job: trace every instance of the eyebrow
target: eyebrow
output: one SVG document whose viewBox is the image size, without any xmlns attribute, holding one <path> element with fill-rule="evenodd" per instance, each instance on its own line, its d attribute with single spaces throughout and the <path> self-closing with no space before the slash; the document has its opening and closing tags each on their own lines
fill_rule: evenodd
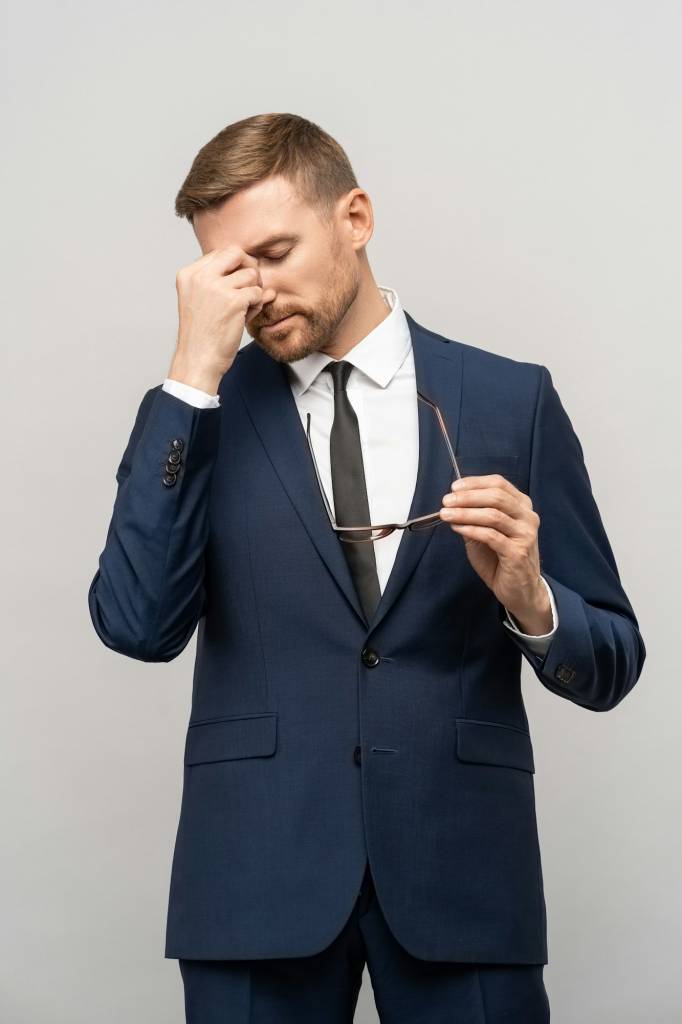
<svg viewBox="0 0 682 1024">
<path fill-rule="evenodd" d="M 290 234 L 280 234 L 271 236 L 256 246 L 247 251 L 247 255 L 255 256 L 265 251 L 282 242 L 290 242 L 294 243 L 299 241 L 299 236 Z"/>
</svg>

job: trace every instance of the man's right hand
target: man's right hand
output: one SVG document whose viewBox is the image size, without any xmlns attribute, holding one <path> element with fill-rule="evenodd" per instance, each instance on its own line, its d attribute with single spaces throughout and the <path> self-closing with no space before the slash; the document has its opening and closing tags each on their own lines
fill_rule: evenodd
<svg viewBox="0 0 682 1024">
<path fill-rule="evenodd" d="M 215 395 L 222 377 L 230 368 L 238 351 L 246 322 L 258 315 L 264 303 L 272 301 L 276 294 L 274 289 L 263 290 L 261 277 L 256 260 L 235 244 L 223 249 L 212 250 L 179 271 L 176 276 L 176 288 L 178 296 L 179 328 L 176 349 L 167 376 Z"/>
</svg>

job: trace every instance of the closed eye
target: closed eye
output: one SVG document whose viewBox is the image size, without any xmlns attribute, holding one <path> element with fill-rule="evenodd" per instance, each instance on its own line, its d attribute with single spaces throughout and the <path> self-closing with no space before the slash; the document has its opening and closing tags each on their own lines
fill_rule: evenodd
<svg viewBox="0 0 682 1024">
<path fill-rule="evenodd" d="M 284 259 L 290 253 L 288 252 L 280 256 L 274 257 L 265 256 L 262 258 L 272 262 L 278 262 Z"/>
</svg>

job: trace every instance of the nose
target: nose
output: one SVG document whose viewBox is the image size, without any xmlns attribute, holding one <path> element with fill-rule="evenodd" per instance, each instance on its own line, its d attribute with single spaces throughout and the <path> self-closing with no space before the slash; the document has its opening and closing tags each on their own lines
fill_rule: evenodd
<svg viewBox="0 0 682 1024">
<path fill-rule="evenodd" d="M 270 282 L 268 277 L 261 270 L 260 275 L 260 285 L 263 290 L 262 300 L 264 305 L 273 301 L 277 294 L 276 290 Z"/>
</svg>

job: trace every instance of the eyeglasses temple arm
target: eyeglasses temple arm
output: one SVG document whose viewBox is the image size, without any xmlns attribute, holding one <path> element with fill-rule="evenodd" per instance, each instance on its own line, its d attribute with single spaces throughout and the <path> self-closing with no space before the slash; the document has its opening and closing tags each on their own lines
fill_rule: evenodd
<svg viewBox="0 0 682 1024">
<path fill-rule="evenodd" d="M 310 434 L 311 413 L 306 413 L 307 419 L 306 434 L 310 450 L 314 468 L 320 491 L 322 495 L 327 513 L 331 524 L 335 527 L 337 525 L 333 516 L 325 490 L 323 486 L 315 457 Z"/>
<path fill-rule="evenodd" d="M 418 398 L 430 406 L 436 413 L 444 440 L 446 444 L 453 468 L 456 475 L 457 479 L 461 478 L 461 473 L 453 450 L 451 445 L 446 427 L 440 410 L 438 406 L 427 398 L 421 392 L 417 391 Z"/>
<path fill-rule="evenodd" d="M 307 416 L 306 435 L 319 488 L 322 495 L 326 511 L 331 524 L 335 529 L 337 526 L 320 475 L 315 456 L 310 433 L 311 414 L 308 411 Z M 417 391 L 418 398 L 430 406 L 436 413 L 456 477 L 460 479 L 461 475 L 454 452 L 451 445 L 441 412 L 437 405 Z M 402 526 L 407 524 L 399 524 Z"/>
</svg>

